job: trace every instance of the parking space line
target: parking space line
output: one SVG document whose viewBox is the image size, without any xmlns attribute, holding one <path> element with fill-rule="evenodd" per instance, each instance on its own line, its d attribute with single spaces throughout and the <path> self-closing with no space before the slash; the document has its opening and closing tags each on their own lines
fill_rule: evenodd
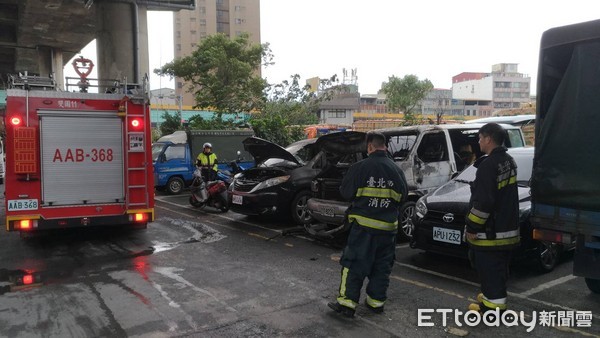
<svg viewBox="0 0 600 338">
<path fill-rule="evenodd" d="M 465 299 L 467 298 L 463 296 L 455 292 L 454 292 L 447 290 L 431 285 L 422 282 L 393 275 L 390 275 L 390 278 L 398 280 L 407 283 L 424 288 L 430 289 L 436 291 L 444 293 L 448 295 L 454 296 L 461 299 Z"/>
<path fill-rule="evenodd" d="M 183 206 L 179 204 L 163 200 L 161 200 L 161 202 L 182 208 L 196 211 L 201 213 L 205 215 L 210 215 L 224 219 L 240 223 L 259 228 L 265 230 L 271 231 L 276 233 L 281 234 L 281 230 L 272 229 L 258 225 L 245 221 L 236 219 L 222 215 L 216 214 L 210 214 L 197 209 L 191 206 Z M 167 210 L 174 211 L 174 210 L 168 208 L 164 208 Z"/>
<path fill-rule="evenodd" d="M 447 279 L 455 281 L 477 287 L 481 284 L 476 283 L 463 279 L 441 273 L 425 269 L 420 268 L 409 264 L 404 263 L 396 262 L 396 264 L 401 266 L 425 273 Z M 524 295 L 524 293 L 518 293 L 507 291 L 509 296 L 517 298 L 542 305 L 547 307 L 556 308 L 567 311 L 580 311 L 573 308 L 529 297 L 528 295 Z M 594 319 L 600 320 L 600 315 L 591 313 Z M 560 281 L 563 278 L 559 278 Z M 431 288 L 435 288 L 432 285 Z M 564 278 L 569 276 L 565 276 Z"/>
<path fill-rule="evenodd" d="M 237 222 L 261 229 L 269 230 L 276 233 L 276 235 L 269 237 L 260 235 L 252 232 L 246 231 L 242 229 L 236 228 L 209 220 L 201 220 L 204 222 L 209 223 L 216 226 L 226 228 L 230 230 L 237 231 L 247 234 L 247 235 L 263 239 L 267 241 L 279 242 L 275 239 L 281 235 L 284 231 L 267 228 L 251 223 L 220 215 L 213 215 L 215 216 L 235 222 Z M 156 207 L 164 209 L 177 214 L 185 216 L 190 218 L 197 219 L 198 217 L 180 212 L 166 207 L 157 205 Z M 198 210 L 192 207 L 182 206 L 178 204 L 165 201 L 160 201 L 167 204 L 174 205 L 182 208 L 191 210 L 198 211 Z M 314 242 L 315 240 L 311 238 L 299 235 L 296 235 L 292 237 L 306 240 L 304 241 Z M 293 244 L 287 243 L 283 243 L 289 247 L 294 247 Z M 208 215 L 210 214 L 200 211 L 203 215 Z"/>
<path fill-rule="evenodd" d="M 568 275 L 563 277 L 553 280 L 549 282 L 538 285 L 538 286 L 524 292 L 520 293 L 523 296 L 530 296 L 534 294 L 550 288 L 564 283 L 574 279 L 578 277 L 572 275 Z"/>
<path fill-rule="evenodd" d="M 474 302 L 477 300 L 465 297 L 455 292 L 447 290 L 422 282 L 410 279 L 400 277 L 392 274 L 389 279 L 393 279 L 419 287 L 425 288 L 459 298 L 459 299 Z M 597 335 L 591 334 L 587 332 L 570 327 L 551 326 L 551 327 L 560 331 L 579 334 L 583 336 L 593 336 L 597 337 Z M 544 302 L 539 301 L 525 297 L 516 297 L 518 298 L 525 299 L 530 301 L 539 302 L 543 303 L 544 305 L 556 307 L 563 308 L 569 311 L 578 311 L 573 309 L 555 304 Z M 451 276 L 440 274 L 430 271 L 436 275 L 444 276 L 454 280 L 459 280 L 461 279 L 456 279 Z M 425 272 L 430 270 L 420 269 Z M 513 296 L 516 294 L 511 294 L 509 291 L 509 295 Z M 599 316 L 593 315 L 594 319 Z M 465 281 L 470 284 L 472 282 Z M 531 316 L 525 315 L 529 317 Z"/>
<path fill-rule="evenodd" d="M 418 271 L 433 275 L 447 279 L 453 280 L 461 283 L 466 284 L 477 287 L 481 286 L 477 283 L 473 282 L 460 278 L 441 273 L 434 271 L 421 268 L 409 264 L 403 263 L 401 263 L 396 261 L 396 263 L 395 264 L 408 268 Z"/>
</svg>

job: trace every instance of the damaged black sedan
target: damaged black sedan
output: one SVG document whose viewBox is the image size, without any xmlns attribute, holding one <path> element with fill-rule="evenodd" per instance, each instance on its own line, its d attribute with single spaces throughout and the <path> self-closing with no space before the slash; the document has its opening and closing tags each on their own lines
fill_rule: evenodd
<svg viewBox="0 0 600 338">
<path fill-rule="evenodd" d="M 285 149 L 273 143 L 257 137 L 251 137 L 243 141 L 244 149 L 252 155 L 257 165 L 253 168 L 244 171 L 236 176 L 230 186 L 229 194 L 230 210 L 247 215 L 289 215 L 295 224 L 309 224 L 313 220 L 306 208 L 308 199 L 312 197 L 310 188 L 312 179 L 329 166 L 345 159 L 337 149 L 348 147 L 351 142 L 364 143 L 365 134 L 360 132 L 338 132 L 324 135 L 316 139 L 309 139 L 296 142 Z"/>
</svg>

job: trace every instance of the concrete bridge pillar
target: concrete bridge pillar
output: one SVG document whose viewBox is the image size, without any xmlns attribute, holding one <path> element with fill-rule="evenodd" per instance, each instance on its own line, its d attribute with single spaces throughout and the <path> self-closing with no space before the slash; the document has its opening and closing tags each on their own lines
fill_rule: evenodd
<svg viewBox="0 0 600 338">
<path fill-rule="evenodd" d="M 39 72 L 40 76 L 46 76 L 50 75 L 54 76 L 54 79 L 58 88 L 64 90 L 64 79 L 63 64 L 64 66 L 63 58 L 63 54 L 62 50 L 56 48 L 41 46 L 37 47 L 38 54 L 38 58 Z"/>
<path fill-rule="evenodd" d="M 97 70 L 99 79 L 120 80 L 126 78 L 128 83 L 141 83 L 144 75 L 149 73 L 147 18 L 147 6 L 137 5 L 134 1 L 112 2 L 103 1 L 98 3 L 98 7 L 96 43 L 97 47 Z"/>
</svg>

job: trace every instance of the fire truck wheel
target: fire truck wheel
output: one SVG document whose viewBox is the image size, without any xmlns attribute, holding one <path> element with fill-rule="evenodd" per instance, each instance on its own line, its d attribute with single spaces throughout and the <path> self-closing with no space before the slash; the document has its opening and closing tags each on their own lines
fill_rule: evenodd
<svg viewBox="0 0 600 338">
<path fill-rule="evenodd" d="M 176 195 L 181 193 L 184 187 L 184 183 L 182 179 L 179 177 L 173 177 L 168 180 L 166 188 L 169 194 Z"/>
</svg>

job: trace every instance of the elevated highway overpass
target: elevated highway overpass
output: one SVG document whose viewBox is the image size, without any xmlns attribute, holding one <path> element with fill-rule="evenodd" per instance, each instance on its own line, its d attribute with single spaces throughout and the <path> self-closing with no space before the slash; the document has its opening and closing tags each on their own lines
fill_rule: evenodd
<svg viewBox="0 0 600 338">
<path fill-rule="evenodd" d="M 143 75 L 149 72 L 147 22 L 147 10 L 177 11 L 195 9 L 195 0 L 12 0 L 0 0 L 0 90 L 6 85 L 7 75 L 27 72 L 31 75 L 47 76 L 52 74 L 59 86 L 64 88 L 63 77 L 63 66 L 94 38 L 97 42 L 97 69 L 99 78 L 108 79 L 120 79 L 127 78 L 127 82 L 139 82 Z"/>
</svg>

